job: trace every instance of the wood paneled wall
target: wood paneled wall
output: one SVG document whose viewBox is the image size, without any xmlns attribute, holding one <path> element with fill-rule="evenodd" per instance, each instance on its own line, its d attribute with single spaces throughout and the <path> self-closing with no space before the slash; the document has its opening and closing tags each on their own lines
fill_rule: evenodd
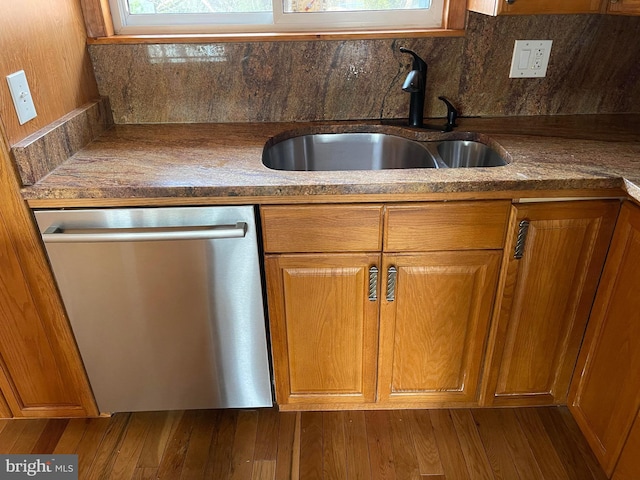
<svg viewBox="0 0 640 480">
<path fill-rule="evenodd" d="M 3 124 L 10 144 L 12 145 L 38 130 L 98 96 L 98 90 L 86 46 L 86 35 L 80 0 L 0 0 L 0 120 Z M 25 70 L 38 116 L 24 125 L 19 125 L 5 76 L 18 70 Z"/>
</svg>

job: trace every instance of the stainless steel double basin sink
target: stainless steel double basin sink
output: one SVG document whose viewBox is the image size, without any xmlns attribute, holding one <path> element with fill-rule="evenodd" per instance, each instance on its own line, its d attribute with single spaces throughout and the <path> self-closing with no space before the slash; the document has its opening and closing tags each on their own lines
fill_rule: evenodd
<svg viewBox="0 0 640 480">
<path fill-rule="evenodd" d="M 296 136 L 265 146 L 262 161 L 266 167 L 277 170 L 298 171 L 326 171 L 437 168 L 492 167 L 507 165 L 508 161 L 496 150 L 483 143 L 473 140 L 449 139 L 433 141 L 418 141 L 387 133 L 367 133 L 319 133 Z"/>
</svg>

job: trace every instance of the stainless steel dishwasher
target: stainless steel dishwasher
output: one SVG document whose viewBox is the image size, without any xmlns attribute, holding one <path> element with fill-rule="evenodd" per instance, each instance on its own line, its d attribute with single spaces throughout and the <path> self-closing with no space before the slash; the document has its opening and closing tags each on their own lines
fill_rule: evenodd
<svg viewBox="0 0 640 480">
<path fill-rule="evenodd" d="M 254 210 L 253 206 L 225 207 L 60 210 L 35 211 L 35 215 L 99 409 L 103 412 L 272 406 L 272 395 Z"/>
</svg>

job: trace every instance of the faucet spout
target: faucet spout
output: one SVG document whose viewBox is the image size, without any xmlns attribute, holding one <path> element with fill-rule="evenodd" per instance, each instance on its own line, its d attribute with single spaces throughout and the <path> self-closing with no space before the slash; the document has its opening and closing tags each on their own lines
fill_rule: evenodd
<svg viewBox="0 0 640 480">
<path fill-rule="evenodd" d="M 419 127 L 423 127 L 424 108 L 427 73 L 427 65 L 425 61 L 413 51 L 404 47 L 400 47 L 401 53 L 407 53 L 413 56 L 412 70 L 408 74 L 403 84 L 402 89 L 411 94 L 410 100 L 409 121 L 409 126 Z"/>
</svg>

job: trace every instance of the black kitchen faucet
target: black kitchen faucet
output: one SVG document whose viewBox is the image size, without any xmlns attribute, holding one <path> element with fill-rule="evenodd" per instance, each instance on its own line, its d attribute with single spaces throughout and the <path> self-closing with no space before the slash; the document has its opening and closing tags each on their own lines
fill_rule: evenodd
<svg viewBox="0 0 640 480">
<path fill-rule="evenodd" d="M 407 53 L 413 56 L 412 70 L 408 74 L 402 86 L 403 91 L 410 93 L 409 126 L 450 131 L 456 126 L 456 121 L 458 114 L 457 110 L 447 98 L 442 96 L 437 97 L 447 105 L 447 124 L 443 127 L 436 127 L 425 125 L 423 121 L 427 74 L 428 67 L 425 61 L 413 51 L 402 46 L 398 49 L 403 53 Z"/>
</svg>

